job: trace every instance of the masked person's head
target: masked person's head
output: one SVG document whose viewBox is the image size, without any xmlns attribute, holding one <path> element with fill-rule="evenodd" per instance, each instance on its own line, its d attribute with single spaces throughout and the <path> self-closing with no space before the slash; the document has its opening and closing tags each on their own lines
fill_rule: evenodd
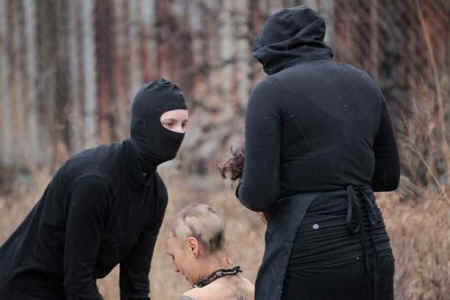
<svg viewBox="0 0 450 300">
<path fill-rule="evenodd" d="M 231 264 L 224 251 L 225 244 L 224 227 L 224 221 L 211 206 L 204 204 L 196 204 L 185 208 L 178 213 L 174 222 L 169 225 L 169 230 L 167 242 L 167 252 L 173 261 L 175 267 L 175 271 L 182 274 L 191 284 L 195 283 L 206 275 L 215 270 L 216 266 L 226 266 Z"/>
<path fill-rule="evenodd" d="M 188 112 L 182 92 L 176 85 L 165 79 L 161 78 L 143 86 L 134 98 L 132 108 L 131 125 L 130 136 L 142 163 L 142 167 L 145 172 L 150 172 L 156 165 L 174 159 L 183 140 L 185 131 L 185 127 L 188 120 Z"/>
</svg>

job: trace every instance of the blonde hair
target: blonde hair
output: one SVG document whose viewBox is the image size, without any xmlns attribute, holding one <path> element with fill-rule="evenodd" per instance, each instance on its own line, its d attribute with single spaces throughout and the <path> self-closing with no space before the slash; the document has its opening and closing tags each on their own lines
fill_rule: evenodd
<svg viewBox="0 0 450 300">
<path fill-rule="evenodd" d="M 196 204 L 183 208 L 178 214 L 170 229 L 170 233 L 175 237 L 183 241 L 190 237 L 195 237 L 206 249 L 208 253 L 213 253 L 224 248 L 225 241 L 224 232 L 224 222 L 223 220 L 212 207 L 206 204 Z"/>
</svg>

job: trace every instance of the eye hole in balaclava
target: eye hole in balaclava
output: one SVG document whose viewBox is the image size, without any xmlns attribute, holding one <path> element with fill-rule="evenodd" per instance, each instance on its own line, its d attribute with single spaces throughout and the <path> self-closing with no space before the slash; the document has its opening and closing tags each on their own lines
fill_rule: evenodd
<svg viewBox="0 0 450 300">
<path fill-rule="evenodd" d="M 160 121 L 164 128 L 168 129 L 175 132 L 184 133 L 189 118 L 189 114 L 188 110 L 182 109 L 175 109 L 177 110 L 172 110 L 165 112 L 161 115 Z"/>
<path fill-rule="evenodd" d="M 160 120 L 161 115 L 167 111 L 181 109 L 187 109 L 182 91 L 176 85 L 165 79 L 161 78 L 145 85 L 141 88 L 133 100 L 130 133 L 132 141 L 139 155 L 142 166 L 144 172 L 151 172 L 156 165 L 175 158 L 175 157 L 184 137 L 184 133 L 175 132 L 163 127 Z"/>
</svg>

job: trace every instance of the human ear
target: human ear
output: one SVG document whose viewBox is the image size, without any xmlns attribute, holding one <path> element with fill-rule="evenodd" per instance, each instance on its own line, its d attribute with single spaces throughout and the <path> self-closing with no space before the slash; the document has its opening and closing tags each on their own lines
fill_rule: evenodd
<svg viewBox="0 0 450 300">
<path fill-rule="evenodd" d="M 186 241 L 186 246 L 189 252 L 190 253 L 195 257 L 197 258 L 199 254 L 199 244 L 198 240 L 194 237 L 188 237 Z"/>
</svg>

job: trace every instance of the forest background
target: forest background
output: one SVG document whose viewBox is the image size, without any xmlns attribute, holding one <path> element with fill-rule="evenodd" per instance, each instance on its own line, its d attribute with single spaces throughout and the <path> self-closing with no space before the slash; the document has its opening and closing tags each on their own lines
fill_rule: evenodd
<svg viewBox="0 0 450 300">
<path fill-rule="evenodd" d="M 254 281 L 264 248 L 264 225 L 255 214 L 242 207 L 234 197 L 232 183 L 221 179 L 215 165 L 227 157 L 231 148 L 242 144 L 246 103 L 251 90 L 265 75 L 251 56 L 251 48 L 256 35 L 268 15 L 284 7 L 306 4 L 320 12 L 327 20 L 326 40 L 334 50 L 336 60 L 352 64 L 369 72 L 383 90 L 392 115 L 400 149 L 402 173 L 400 187 L 396 192 L 377 195 L 391 237 L 396 259 L 396 300 L 446 299 L 450 293 L 450 182 L 449 23 L 450 2 L 442 0 L 109 0 L 0 0 L 0 243 L 4 242 L 38 200 L 55 170 L 71 155 L 91 146 L 118 141 L 128 136 L 131 100 L 142 83 L 163 76 L 177 83 L 183 90 L 189 105 L 191 117 L 184 143 L 177 159 L 161 166 L 160 170 L 168 186 L 170 200 L 165 221 L 170 222 L 177 210 L 192 202 L 210 203 L 226 217 L 229 249 L 234 261 L 242 266 L 245 276 Z M 174 299 L 190 287 L 174 270 L 164 248 L 165 222 L 155 252 L 151 274 L 152 299 Z M 105 299 L 119 299 L 117 269 L 98 283 Z"/>
</svg>

